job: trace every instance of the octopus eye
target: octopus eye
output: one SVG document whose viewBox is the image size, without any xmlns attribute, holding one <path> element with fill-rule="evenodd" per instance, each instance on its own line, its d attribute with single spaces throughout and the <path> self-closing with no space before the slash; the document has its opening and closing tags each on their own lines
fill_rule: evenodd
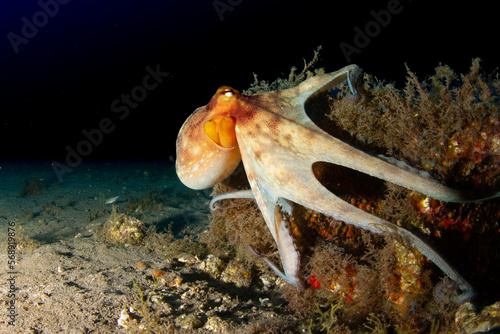
<svg viewBox="0 0 500 334">
<path fill-rule="evenodd" d="M 212 141 L 221 146 L 225 148 L 233 148 L 237 146 L 236 136 L 235 131 L 235 119 L 230 116 L 225 116 L 220 119 L 216 119 L 210 120 L 204 124 L 204 130 L 206 134 L 210 137 Z"/>
<path fill-rule="evenodd" d="M 230 89 L 225 89 L 223 93 L 225 96 L 230 97 L 234 95 L 234 91 Z"/>
</svg>

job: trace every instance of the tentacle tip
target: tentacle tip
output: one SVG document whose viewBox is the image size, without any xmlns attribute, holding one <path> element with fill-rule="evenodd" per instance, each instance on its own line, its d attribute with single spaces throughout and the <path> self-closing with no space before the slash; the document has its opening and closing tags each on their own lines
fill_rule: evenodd
<svg viewBox="0 0 500 334">
<path fill-rule="evenodd" d="M 453 302 L 458 305 L 460 305 L 464 303 L 464 302 L 468 302 L 472 300 L 476 295 L 475 291 L 471 288 L 470 288 L 460 293 L 462 294 L 457 294 L 457 295 L 453 297 Z"/>
<path fill-rule="evenodd" d="M 261 249 L 254 247 L 250 245 L 247 245 L 246 247 L 252 255 L 253 255 L 258 258 L 262 258 L 264 255 Z"/>
<path fill-rule="evenodd" d="M 464 303 L 472 300 L 476 295 L 474 289 L 467 283 L 459 283 L 447 278 L 442 281 L 435 286 L 433 292 L 435 300 L 439 301 L 443 301 L 450 300 L 455 304 L 460 305 Z"/>
<path fill-rule="evenodd" d="M 221 209 L 220 205 L 218 204 L 216 200 L 212 199 L 209 204 L 209 207 L 211 211 L 215 211 L 219 209 Z"/>
</svg>

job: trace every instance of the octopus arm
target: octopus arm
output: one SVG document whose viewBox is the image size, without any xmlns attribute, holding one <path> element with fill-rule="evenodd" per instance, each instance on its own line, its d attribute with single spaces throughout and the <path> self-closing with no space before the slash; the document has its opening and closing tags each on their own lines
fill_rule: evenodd
<svg viewBox="0 0 500 334">
<path fill-rule="evenodd" d="M 251 190 L 242 190 L 240 191 L 230 192 L 221 194 L 214 197 L 212 199 L 210 202 L 209 206 L 212 211 L 214 211 L 218 209 L 224 209 L 227 207 L 220 207 L 216 206 L 216 203 L 222 200 L 227 199 L 240 199 L 245 198 L 252 199 L 256 198 Z"/>
<path fill-rule="evenodd" d="M 418 237 L 405 229 L 368 213 L 344 201 L 336 196 L 325 188 L 321 197 L 314 199 L 315 210 L 344 222 L 375 233 L 391 234 L 417 250 L 433 262 L 451 279 L 452 279 L 463 293 L 455 298 L 456 303 L 472 298 L 474 291 L 471 285 L 430 246 Z M 310 203 L 298 203 L 306 206 Z M 317 180 L 318 188 L 321 184 Z"/>
<path fill-rule="evenodd" d="M 271 229 L 272 234 L 275 239 L 283 266 L 284 273 L 273 264 L 270 260 L 265 257 L 263 259 L 276 273 L 280 277 L 289 283 L 296 287 L 301 287 L 302 283 L 299 277 L 300 267 L 300 256 L 294 244 L 293 238 L 287 226 L 286 216 L 281 212 L 283 211 L 291 215 L 291 203 L 284 199 L 279 199 L 275 206 L 273 220 L 270 224 L 274 225 L 274 231 Z M 219 208 L 215 206 L 216 202 L 224 199 L 247 198 L 255 198 L 251 190 L 243 190 L 234 192 L 226 193 L 216 196 L 210 201 L 210 209 L 215 210 Z"/>
</svg>

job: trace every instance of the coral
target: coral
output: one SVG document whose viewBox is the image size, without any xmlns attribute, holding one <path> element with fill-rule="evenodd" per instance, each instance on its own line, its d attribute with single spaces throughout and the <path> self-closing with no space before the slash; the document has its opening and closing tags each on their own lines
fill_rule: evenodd
<svg viewBox="0 0 500 334">
<path fill-rule="evenodd" d="M 106 223 L 96 228 L 96 234 L 99 239 L 104 242 L 112 245 L 123 246 L 139 246 L 145 251 L 151 253 L 155 253 L 167 258 L 184 258 L 190 258 L 194 259 L 203 258 L 207 255 L 207 248 L 195 238 L 190 236 L 185 236 L 180 239 L 175 239 L 170 224 L 159 233 L 154 225 L 148 226 L 136 217 L 118 212 L 114 205 L 112 211 Z M 98 211 L 98 217 L 107 211 L 103 209 L 103 211 Z"/>
<path fill-rule="evenodd" d="M 221 278 L 220 277 L 224 268 L 224 262 L 219 258 L 213 255 L 209 255 L 205 260 L 200 263 L 198 267 L 202 270 L 206 272 L 213 277 L 217 278 Z"/>
</svg>

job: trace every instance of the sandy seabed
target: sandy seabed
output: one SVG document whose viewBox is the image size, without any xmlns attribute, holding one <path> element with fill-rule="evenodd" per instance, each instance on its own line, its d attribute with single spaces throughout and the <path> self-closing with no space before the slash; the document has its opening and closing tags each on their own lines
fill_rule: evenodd
<svg viewBox="0 0 500 334">
<path fill-rule="evenodd" d="M 209 228 L 208 192 L 193 192 L 178 182 L 173 164 L 166 162 L 111 162 L 85 163 L 64 176 L 63 183 L 59 182 L 49 161 L 6 161 L 0 165 L 0 234 L 2 249 L 0 253 L 0 297 L 2 301 L 0 312 L 0 333 L 136 333 L 145 328 L 136 324 L 150 324 L 156 333 L 168 332 L 229 333 L 264 319 L 272 319 L 276 322 L 284 321 L 291 316 L 284 311 L 284 301 L 276 293 L 255 290 L 216 280 L 199 268 L 201 260 L 189 258 L 190 254 L 179 254 L 176 259 L 165 257 L 138 246 L 120 247 L 104 243 L 96 235 L 97 228 L 105 223 L 111 214 L 113 204 L 120 212 L 126 212 L 128 203 L 154 190 L 169 199 L 162 204 L 162 210 L 140 211 L 134 213 L 146 226 L 156 226 L 157 231 L 169 226 L 176 238 L 198 235 Z M 156 288 L 162 288 L 161 293 L 145 301 L 148 306 L 155 303 L 156 319 L 141 310 L 140 295 L 147 296 L 155 287 L 152 270 L 162 270 L 166 277 L 156 282 Z M 154 328 L 154 322 L 159 319 L 162 325 Z M 144 321 L 149 315 L 152 321 Z"/>
</svg>

